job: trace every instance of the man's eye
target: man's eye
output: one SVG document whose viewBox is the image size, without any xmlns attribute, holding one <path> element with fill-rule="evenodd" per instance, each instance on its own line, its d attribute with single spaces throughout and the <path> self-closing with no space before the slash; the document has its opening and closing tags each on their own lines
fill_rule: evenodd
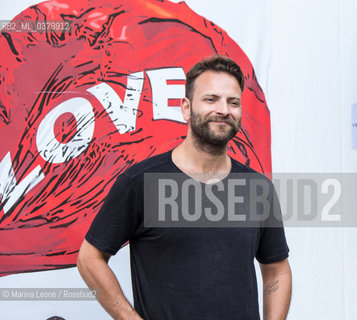
<svg viewBox="0 0 357 320">
<path fill-rule="evenodd" d="M 233 101 L 230 103 L 234 106 L 239 107 L 240 106 L 240 102 L 238 101 Z"/>
</svg>

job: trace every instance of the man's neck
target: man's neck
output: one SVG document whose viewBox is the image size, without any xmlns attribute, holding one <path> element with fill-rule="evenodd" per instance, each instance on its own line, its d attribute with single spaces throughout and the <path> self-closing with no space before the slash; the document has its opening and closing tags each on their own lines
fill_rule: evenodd
<svg viewBox="0 0 357 320">
<path fill-rule="evenodd" d="M 198 148 L 188 137 L 186 140 L 173 150 L 172 156 L 172 160 L 179 169 L 188 175 L 202 182 L 222 180 L 230 173 L 232 164 L 230 158 L 226 152 L 227 148 L 225 146 L 224 152 L 219 152 L 215 153 L 203 148 Z"/>
</svg>

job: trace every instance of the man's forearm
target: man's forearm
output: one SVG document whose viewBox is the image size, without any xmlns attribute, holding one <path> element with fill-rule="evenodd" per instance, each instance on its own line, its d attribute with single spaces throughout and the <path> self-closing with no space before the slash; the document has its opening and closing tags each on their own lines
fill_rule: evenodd
<svg viewBox="0 0 357 320">
<path fill-rule="evenodd" d="M 85 249 L 80 251 L 77 263 L 78 269 L 83 279 L 90 288 L 96 291 L 97 297 L 98 300 L 105 310 L 116 320 L 137 320 L 142 319 L 135 311 L 125 297 L 118 281 L 116 277 L 108 265 L 106 260 L 91 254 L 88 254 L 87 246 Z"/>
<path fill-rule="evenodd" d="M 291 298 L 291 287 L 292 289 L 291 273 L 289 265 L 287 261 L 284 262 L 281 262 L 278 268 L 274 268 L 275 264 L 268 266 L 262 268 L 263 284 L 263 302 L 264 320 L 286 320 L 288 312 Z"/>
</svg>

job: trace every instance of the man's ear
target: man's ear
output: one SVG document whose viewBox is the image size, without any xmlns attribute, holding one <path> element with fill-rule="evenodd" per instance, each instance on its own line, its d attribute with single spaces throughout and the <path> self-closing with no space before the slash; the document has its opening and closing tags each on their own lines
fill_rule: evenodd
<svg viewBox="0 0 357 320">
<path fill-rule="evenodd" d="M 183 117 L 186 122 L 190 119 L 191 114 L 190 101 L 187 97 L 185 97 L 181 99 L 181 109 Z"/>
</svg>

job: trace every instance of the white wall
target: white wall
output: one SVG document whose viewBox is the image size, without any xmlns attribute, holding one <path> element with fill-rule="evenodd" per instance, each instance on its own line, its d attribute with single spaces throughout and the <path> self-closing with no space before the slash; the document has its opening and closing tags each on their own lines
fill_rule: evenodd
<svg viewBox="0 0 357 320">
<path fill-rule="evenodd" d="M 353 0 L 269 0 L 222 0 L 218 1 L 186 0 L 187 4 L 195 11 L 219 25 L 240 45 L 252 62 L 271 111 L 273 172 L 357 172 L 357 150 L 351 149 L 351 104 L 357 102 L 357 21 L 355 17 L 357 2 Z M 294 278 L 292 303 L 288 319 L 357 320 L 356 298 L 357 278 L 357 228 L 287 228 L 286 233 L 291 251 L 290 260 Z M 22 302 L 0 303 L 0 319 L 10 319 L 6 315 L 12 314 L 11 319 L 41 319 L 58 314 L 67 320 L 92 318 L 109 319 L 95 302 L 45 303 L 39 307 L 39 302 L 26 303 Z M 0 279 L 0 287 L 36 287 L 54 286 L 84 287 L 75 268 L 65 270 L 7 276 Z M 112 265 L 122 281 L 125 291 L 131 296 L 127 247 L 119 256 L 113 258 Z M 12 19 L 19 11 L 38 1 L 22 1 L 1 4 L 0 19 Z"/>
</svg>

